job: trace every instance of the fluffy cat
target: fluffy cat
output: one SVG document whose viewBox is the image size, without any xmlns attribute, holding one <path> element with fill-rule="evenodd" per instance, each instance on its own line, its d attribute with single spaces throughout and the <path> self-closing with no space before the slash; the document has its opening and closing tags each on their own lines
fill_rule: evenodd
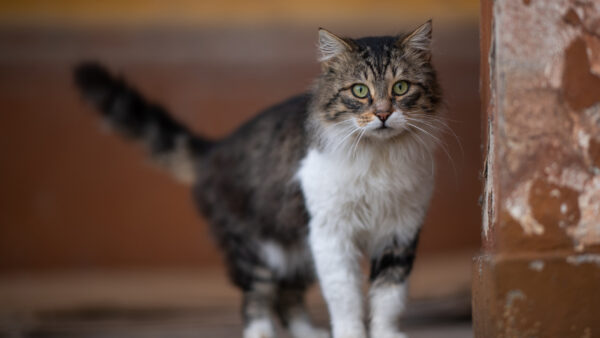
<svg viewBox="0 0 600 338">
<path fill-rule="evenodd" d="M 433 189 L 433 155 L 439 123 L 440 90 L 430 54 L 431 20 L 408 34 L 354 39 L 339 37 L 323 29 L 319 29 L 319 48 L 322 71 L 310 91 L 264 111 L 225 139 L 212 141 L 193 134 L 158 106 L 147 102 L 121 79 L 113 77 L 99 64 L 87 63 L 76 68 L 76 82 L 83 93 L 117 129 L 147 144 L 152 155 L 180 179 L 193 185 L 193 194 L 201 212 L 210 222 L 212 231 L 223 251 L 232 282 L 243 291 L 244 338 L 274 338 L 273 313 L 296 338 L 328 337 L 329 333 L 312 325 L 304 305 L 304 292 L 317 276 L 329 310 L 333 338 L 404 338 L 397 324 L 404 307 L 407 279 L 412 267 L 419 233 Z M 367 254 L 371 261 L 369 301 L 370 321 L 365 325 L 359 259 Z"/>
</svg>

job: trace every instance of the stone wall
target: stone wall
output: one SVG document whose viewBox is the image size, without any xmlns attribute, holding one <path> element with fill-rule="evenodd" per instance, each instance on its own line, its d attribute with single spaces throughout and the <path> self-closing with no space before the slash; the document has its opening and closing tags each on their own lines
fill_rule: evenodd
<svg viewBox="0 0 600 338">
<path fill-rule="evenodd" d="M 474 260 L 474 324 L 477 337 L 591 337 L 600 335 L 600 182 L 600 1 L 568 0 L 482 0 L 481 41 L 481 86 L 486 146 L 485 152 L 483 211 L 483 254 Z"/>
</svg>

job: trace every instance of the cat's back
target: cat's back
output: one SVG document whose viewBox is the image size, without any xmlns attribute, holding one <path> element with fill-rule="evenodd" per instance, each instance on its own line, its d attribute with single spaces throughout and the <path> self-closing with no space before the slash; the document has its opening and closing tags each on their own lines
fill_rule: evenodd
<svg viewBox="0 0 600 338">
<path fill-rule="evenodd" d="M 299 229 L 306 226 L 306 214 L 303 199 L 298 183 L 293 180 L 301 159 L 305 157 L 307 146 L 305 127 L 307 116 L 307 109 L 310 99 L 310 94 L 301 94 L 265 110 L 239 128 L 228 137 L 216 145 L 207 156 L 198 164 L 199 178 L 196 188 L 196 194 L 205 214 L 212 218 L 224 213 L 238 215 L 248 221 L 256 220 L 258 224 L 250 225 L 262 229 L 274 229 L 283 228 L 281 223 L 286 222 L 284 227 L 288 229 L 293 228 Z"/>
<path fill-rule="evenodd" d="M 264 110 L 245 123 L 214 147 L 210 155 L 214 165 L 220 166 L 225 163 L 217 163 L 221 161 L 228 161 L 231 168 L 244 173 L 250 170 L 260 170 L 266 166 L 271 167 L 270 174 L 285 174 L 288 165 L 293 165 L 295 160 L 300 160 L 304 155 L 306 151 L 305 123 L 308 115 L 307 110 L 310 95 L 305 93 L 288 99 Z M 254 174 L 261 176 L 259 171 Z"/>
</svg>

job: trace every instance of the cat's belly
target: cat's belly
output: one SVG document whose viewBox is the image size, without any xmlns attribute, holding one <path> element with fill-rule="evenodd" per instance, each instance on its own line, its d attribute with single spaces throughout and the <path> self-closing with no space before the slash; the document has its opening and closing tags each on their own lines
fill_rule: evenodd
<svg viewBox="0 0 600 338">
<path fill-rule="evenodd" d="M 303 161 L 297 175 L 300 182 L 311 219 L 311 227 L 316 226 L 331 227 L 335 231 L 350 232 L 354 234 L 367 234 L 373 238 L 395 234 L 401 238 L 411 239 L 421 225 L 433 189 L 433 175 L 422 167 L 432 164 L 416 161 L 400 163 L 379 162 L 376 158 L 368 157 L 362 161 L 356 160 L 349 162 L 333 158 L 314 149 L 310 149 Z"/>
</svg>

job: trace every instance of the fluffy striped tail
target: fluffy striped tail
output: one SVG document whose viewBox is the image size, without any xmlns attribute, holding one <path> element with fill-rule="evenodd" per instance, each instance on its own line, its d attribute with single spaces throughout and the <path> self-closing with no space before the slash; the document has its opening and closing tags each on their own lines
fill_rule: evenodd
<svg viewBox="0 0 600 338">
<path fill-rule="evenodd" d="M 194 164 L 197 158 L 210 148 L 211 142 L 194 135 L 185 127 L 170 117 L 162 107 L 148 102 L 122 79 L 113 76 L 102 66 L 96 63 L 84 63 L 75 68 L 75 80 L 84 97 L 94 105 L 99 110 L 110 125 L 126 136 L 144 142 L 149 149 L 152 157 L 157 163 L 171 172 L 180 181 L 191 184 L 195 181 L 196 175 Z"/>
</svg>

